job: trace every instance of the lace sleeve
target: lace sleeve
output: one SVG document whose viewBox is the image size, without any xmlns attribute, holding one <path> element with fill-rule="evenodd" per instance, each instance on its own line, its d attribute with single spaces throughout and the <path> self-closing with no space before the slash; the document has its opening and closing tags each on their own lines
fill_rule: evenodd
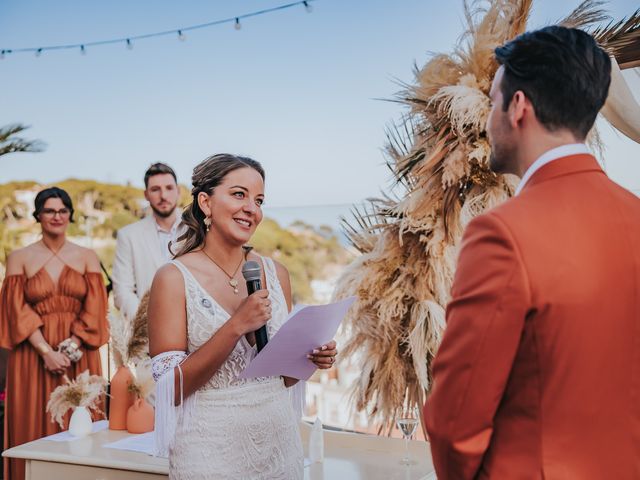
<svg viewBox="0 0 640 480">
<path fill-rule="evenodd" d="M 155 439 L 155 456 L 167 457 L 174 438 L 177 422 L 186 422 L 190 418 L 194 405 L 194 397 L 189 397 L 185 400 L 183 396 L 183 379 L 180 364 L 189 356 L 183 351 L 169 351 L 158 354 L 152 358 L 152 374 L 156 384 L 155 419 L 154 435 Z M 180 404 L 175 407 L 175 372 L 177 368 L 179 376 Z"/>
</svg>

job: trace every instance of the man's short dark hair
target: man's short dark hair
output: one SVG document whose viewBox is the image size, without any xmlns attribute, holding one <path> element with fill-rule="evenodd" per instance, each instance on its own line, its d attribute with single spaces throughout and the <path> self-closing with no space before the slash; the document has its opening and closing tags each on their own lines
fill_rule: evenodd
<svg viewBox="0 0 640 480">
<path fill-rule="evenodd" d="M 154 163 L 149 167 L 145 173 L 144 179 L 145 187 L 146 189 L 148 186 L 148 181 L 150 177 L 161 174 L 170 174 L 174 179 L 177 185 L 177 178 L 175 173 L 173 169 L 167 165 L 163 163 Z"/>
<path fill-rule="evenodd" d="M 606 100 L 611 80 L 611 62 L 609 56 L 596 42 L 592 36 L 581 30 L 556 26 L 551 26 L 538 30 L 525 33 L 495 50 L 496 59 L 504 68 L 501 89 L 504 99 L 503 108 L 506 112 L 514 94 L 521 90 L 533 105 L 537 119 L 550 131 L 561 129 L 569 129 L 577 138 L 584 139 L 594 124 L 597 115 Z"/>
</svg>

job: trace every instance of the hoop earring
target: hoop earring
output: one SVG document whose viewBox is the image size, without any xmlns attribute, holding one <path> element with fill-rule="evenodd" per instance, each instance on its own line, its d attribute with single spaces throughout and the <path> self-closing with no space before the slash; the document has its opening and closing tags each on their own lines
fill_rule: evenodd
<svg viewBox="0 0 640 480">
<path fill-rule="evenodd" d="M 211 217 L 207 216 L 204 220 L 203 222 L 205 226 L 205 229 L 207 233 L 211 230 L 210 229 L 212 222 Z"/>
</svg>

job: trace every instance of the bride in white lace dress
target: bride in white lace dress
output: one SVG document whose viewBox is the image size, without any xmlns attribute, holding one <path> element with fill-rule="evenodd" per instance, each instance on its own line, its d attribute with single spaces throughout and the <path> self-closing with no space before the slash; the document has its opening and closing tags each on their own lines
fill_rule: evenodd
<svg viewBox="0 0 640 480">
<path fill-rule="evenodd" d="M 291 307 L 291 290 L 288 272 L 280 264 L 252 253 L 245 247 L 262 218 L 261 206 L 264 198 L 264 172 L 259 163 L 247 158 L 222 154 L 209 157 L 193 170 L 193 204 L 182 213 L 187 232 L 178 245 L 176 258 L 159 270 L 154 279 L 149 305 L 149 343 L 156 383 L 156 450 L 159 455 L 169 455 L 170 479 L 301 479 L 303 475 L 303 455 L 298 428 L 298 420 L 290 403 L 288 389 L 298 381 L 284 376 L 244 380 L 237 378 L 256 353 L 253 332 L 266 323 L 270 338 L 282 325 Z M 242 266 L 246 260 L 255 260 L 263 267 L 262 290 L 248 296 L 241 272 Z M 336 359 L 335 341 L 331 341 L 310 353 L 308 358 L 320 368 L 330 368 Z"/>
</svg>

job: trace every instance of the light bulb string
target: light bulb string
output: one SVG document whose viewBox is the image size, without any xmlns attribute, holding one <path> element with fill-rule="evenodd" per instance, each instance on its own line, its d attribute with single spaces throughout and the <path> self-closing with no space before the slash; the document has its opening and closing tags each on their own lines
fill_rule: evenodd
<svg viewBox="0 0 640 480">
<path fill-rule="evenodd" d="M 12 48 L 5 48 L 1 49 L 2 54 L 30 52 L 42 52 L 52 50 L 74 49 L 113 44 L 126 42 L 128 44 L 135 40 L 139 40 L 163 36 L 184 34 L 186 32 L 210 27 L 226 23 L 236 23 L 240 20 L 270 13 L 294 7 L 300 5 L 307 7 L 309 3 L 318 0 L 305 0 L 285 4 L 240 15 L 236 15 L 226 18 L 205 23 L 150 33 L 96 41 L 38 47 Z"/>
</svg>

